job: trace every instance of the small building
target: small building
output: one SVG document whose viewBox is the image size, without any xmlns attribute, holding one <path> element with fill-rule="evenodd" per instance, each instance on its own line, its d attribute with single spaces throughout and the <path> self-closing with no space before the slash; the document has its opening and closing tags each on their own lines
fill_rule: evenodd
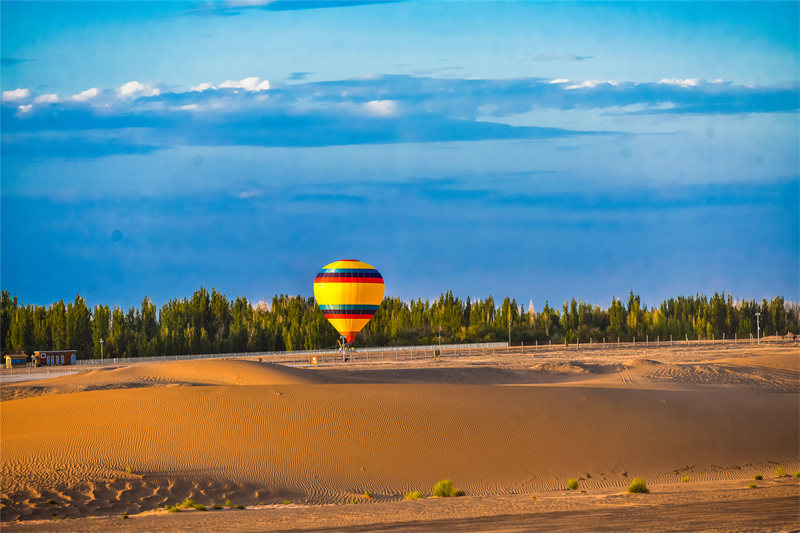
<svg viewBox="0 0 800 533">
<path fill-rule="evenodd" d="M 75 364 L 77 351 L 75 350 L 59 350 L 55 351 L 35 351 L 32 357 L 34 366 L 50 366 Z"/>
<path fill-rule="evenodd" d="M 25 354 L 6 354 L 5 357 L 5 364 L 6 368 L 9 368 L 27 365 L 27 359 L 29 357 Z"/>
</svg>

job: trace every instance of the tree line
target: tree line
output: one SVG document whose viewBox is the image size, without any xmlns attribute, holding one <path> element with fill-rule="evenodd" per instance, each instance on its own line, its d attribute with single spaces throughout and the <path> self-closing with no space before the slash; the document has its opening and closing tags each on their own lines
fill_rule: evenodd
<svg viewBox="0 0 800 533">
<path fill-rule="evenodd" d="M 546 302 L 538 312 L 530 301 L 527 308 L 507 296 L 499 306 L 491 295 L 484 299 L 460 299 L 448 291 L 432 302 L 420 299 L 407 302 L 388 296 L 354 343 L 358 346 L 393 346 L 442 343 L 507 341 L 510 337 L 513 344 L 594 342 L 643 340 L 749 338 L 756 335 L 757 312 L 762 336 L 800 332 L 797 304 L 786 305 L 782 296 L 771 299 L 734 301 L 730 294 L 683 296 L 666 300 L 657 307 L 647 308 L 631 290 L 627 303 L 615 297 L 607 309 L 572 299 L 556 309 Z M 243 295 L 232 301 L 216 290 L 198 289 L 191 298 L 171 299 L 159 308 L 146 296 L 139 307 L 124 308 L 99 304 L 91 309 L 80 295 L 66 305 L 63 300 L 47 306 L 24 304 L 4 290 L 0 307 L 0 333 L 3 353 L 31 353 L 36 350 L 77 349 L 79 358 L 128 357 L 165 355 L 318 349 L 335 347 L 338 335 L 311 297 L 275 295 L 270 305 L 253 306 Z"/>
</svg>

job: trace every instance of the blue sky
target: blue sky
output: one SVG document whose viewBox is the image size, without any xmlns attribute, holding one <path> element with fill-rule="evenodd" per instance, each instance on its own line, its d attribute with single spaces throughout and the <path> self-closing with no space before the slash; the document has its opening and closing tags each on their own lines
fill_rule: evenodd
<svg viewBox="0 0 800 533">
<path fill-rule="evenodd" d="M 512 296 L 537 308 L 575 296 L 604 307 L 633 288 L 651 306 L 670 296 L 730 290 L 738 299 L 783 296 L 797 301 L 800 252 L 798 104 L 800 100 L 798 3 L 368 2 L 277 2 L 2 2 L 1 108 L 2 233 L 0 282 L 26 302 L 45 304 L 80 293 L 91 303 L 137 305 L 146 294 L 157 302 L 187 296 L 202 285 L 256 301 L 280 293 L 311 295 L 314 273 L 338 258 L 358 258 L 376 266 L 386 279 L 387 295 L 429 299 L 450 288 L 461 297 Z"/>
</svg>

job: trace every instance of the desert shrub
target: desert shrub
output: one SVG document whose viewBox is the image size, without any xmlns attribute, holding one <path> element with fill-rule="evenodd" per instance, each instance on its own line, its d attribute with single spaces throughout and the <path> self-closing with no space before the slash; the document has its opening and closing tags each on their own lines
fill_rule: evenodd
<svg viewBox="0 0 800 533">
<path fill-rule="evenodd" d="M 203 511 L 207 510 L 206 509 L 205 505 L 196 503 L 193 499 L 189 498 L 185 498 L 187 499 L 176 507 L 189 508 L 194 508 Z"/>
<path fill-rule="evenodd" d="M 240 509 L 244 509 L 244 506 L 240 504 L 237 505 L 233 507 L 236 507 L 234 508 Z"/>
<path fill-rule="evenodd" d="M 689 476 L 685 476 L 681 478 L 681 481 L 684 483 L 688 483 L 690 481 L 690 477 Z"/>
<path fill-rule="evenodd" d="M 762 480 L 764 476 L 757 474 L 752 478 L 755 480 Z"/>
<path fill-rule="evenodd" d="M 213 509 L 218 510 L 222 509 L 222 506 L 218 505 L 219 504 L 214 504 L 212 507 Z"/>
<path fill-rule="evenodd" d="M 785 469 L 781 466 L 779 466 L 775 468 L 775 473 L 777 477 L 783 477 L 787 475 Z"/>
<path fill-rule="evenodd" d="M 231 507 L 232 505 L 232 503 L 230 499 L 226 499 L 228 500 L 225 500 L 224 505 L 227 507 Z"/>
<path fill-rule="evenodd" d="M 628 493 L 648 493 L 649 489 L 646 486 L 646 481 L 640 478 L 634 478 L 628 488 Z"/>
<path fill-rule="evenodd" d="M 757 488 L 757 484 L 755 483 L 750 483 L 749 485 L 748 483 L 748 488 Z"/>
<path fill-rule="evenodd" d="M 130 474 L 131 472 L 132 474 L 132 467 L 128 464 L 126 464 L 125 467 L 125 471 Z"/>
<path fill-rule="evenodd" d="M 407 500 L 411 500 L 420 499 L 424 497 L 424 496 L 421 492 L 417 491 L 410 491 L 404 495 L 404 499 Z"/>
<path fill-rule="evenodd" d="M 192 499 L 187 497 L 179 506 L 185 508 L 190 508 L 195 506 L 196 502 Z"/>
<path fill-rule="evenodd" d="M 366 490 L 365 492 L 364 490 L 364 496 L 369 499 L 373 498 L 373 493 L 372 495 L 371 491 Z"/>
<path fill-rule="evenodd" d="M 169 513 L 176 513 L 180 512 L 180 508 L 176 506 L 172 507 L 169 507 L 168 510 Z"/>
<path fill-rule="evenodd" d="M 577 479 L 571 478 L 568 481 L 566 486 L 568 490 L 577 490 L 579 485 Z"/>
<path fill-rule="evenodd" d="M 127 512 L 124 512 L 122 515 L 122 519 L 128 519 L 129 517 Z"/>
<path fill-rule="evenodd" d="M 432 493 L 433 497 L 450 497 L 463 496 L 464 492 L 454 487 L 452 481 L 448 479 L 444 479 L 446 480 L 441 480 L 436 483 L 433 488 Z"/>
<path fill-rule="evenodd" d="M 793 477 L 798 478 L 800 478 L 800 471 L 798 471 L 793 474 Z"/>
<path fill-rule="evenodd" d="M 45 502 L 48 504 L 56 504 L 56 501 L 53 499 L 49 499 Z"/>
<path fill-rule="evenodd" d="M 287 505 L 291 504 L 291 501 L 289 500 L 283 500 L 282 504 Z"/>
</svg>

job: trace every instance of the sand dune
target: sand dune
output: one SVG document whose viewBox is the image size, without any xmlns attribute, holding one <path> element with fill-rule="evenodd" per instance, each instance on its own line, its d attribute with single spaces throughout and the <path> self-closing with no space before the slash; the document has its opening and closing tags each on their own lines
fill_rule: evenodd
<svg viewBox="0 0 800 533">
<path fill-rule="evenodd" d="M 234 385 L 277 385 L 318 383 L 325 380 L 319 373 L 308 372 L 287 366 L 236 359 L 210 359 L 201 361 L 179 361 L 159 363 L 140 364 L 115 368 L 105 368 L 57 378 L 47 382 L 48 386 L 63 384 L 101 384 L 141 382 Z"/>
<path fill-rule="evenodd" d="M 437 479 L 451 478 L 471 496 L 527 494 L 562 490 L 568 478 L 578 478 L 586 491 L 624 488 L 633 476 L 646 477 L 650 483 L 673 483 L 688 475 L 695 481 L 751 478 L 756 473 L 768 476 L 778 464 L 791 471 L 800 469 L 800 413 L 797 354 L 790 352 L 769 356 L 684 364 L 668 360 L 667 352 L 613 363 L 573 360 L 531 364 L 530 358 L 471 368 L 462 366 L 404 369 L 382 364 L 354 370 L 303 370 L 270 364 L 228 360 L 172 362 L 99 370 L 14 387 L 14 399 L 0 402 L 2 414 L 2 520 L 144 512 L 191 497 L 207 506 L 228 499 L 244 505 L 275 504 L 287 500 L 315 505 L 365 499 L 364 490 L 373 492 L 370 502 L 397 500 L 411 488 L 427 492 Z"/>
<path fill-rule="evenodd" d="M 30 381 L 20 385 L 10 385 L 3 388 L 2 400 L 17 399 L 44 394 L 53 394 L 97 390 L 150 387 L 173 385 L 279 385 L 324 383 L 338 382 L 337 378 L 282 365 L 244 360 L 222 359 L 210 359 L 201 361 L 175 361 L 160 363 L 148 363 L 117 367 L 108 367 L 36 381 Z"/>
</svg>

